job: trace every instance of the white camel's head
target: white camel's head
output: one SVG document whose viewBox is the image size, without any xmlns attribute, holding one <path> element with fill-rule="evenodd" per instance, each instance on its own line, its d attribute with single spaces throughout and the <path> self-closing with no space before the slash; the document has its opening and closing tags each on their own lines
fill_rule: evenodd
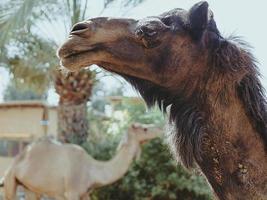
<svg viewBox="0 0 267 200">
<path fill-rule="evenodd" d="M 140 157 L 141 153 L 141 149 L 140 145 L 144 143 L 157 137 L 159 137 L 163 135 L 163 130 L 160 128 L 153 125 L 144 124 L 134 123 L 129 127 L 127 132 L 126 133 L 122 138 L 118 146 L 117 151 L 121 150 L 123 148 L 121 147 L 126 147 L 130 145 L 136 145 L 136 151 L 134 152 L 136 160 L 138 160 Z"/>
<path fill-rule="evenodd" d="M 163 135 L 163 131 L 161 128 L 157 127 L 154 125 L 149 124 L 145 124 L 133 123 L 128 129 L 128 133 L 133 137 L 141 144 L 157 137 L 159 137 Z"/>
<path fill-rule="evenodd" d="M 134 123 L 129 127 L 127 132 L 126 133 L 122 138 L 118 147 L 118 150 L 120 150 L 122 146 L 129 145 L 131 142 L 132 141 L 136 142 L 138 144 L 142 144 L 150 140 L 163 135 L 163 130 L 160 128 L 153 125 L 144 124 Z"/>
</svg>

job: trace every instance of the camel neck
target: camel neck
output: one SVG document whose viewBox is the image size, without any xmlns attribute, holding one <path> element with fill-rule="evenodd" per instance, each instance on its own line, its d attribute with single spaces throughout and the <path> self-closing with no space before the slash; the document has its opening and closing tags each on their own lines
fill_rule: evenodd
<svg viewBox="0 0 267 200">
<path fill-rule="evenodd" d="M 94 177 L 98 177 L 98 180 L 96 180 L 96 185 L 98 186 L 102 186 L 110 184 L 116 181 L 124 176 L 127 172 L 130 166 L 140 147 L 139 146 L 138 142 L 133 139 L 130 139 L 127 144 L 124 144 L 117 153 L 111 160 L 107 161 L 103 161 L 101 162 L 97 161 L 96 173 L 100 174 L 99 175 Z"/>
<path fill-rule="evenodd" d="M 267 157 L 263 141 L 260 135 L 255 128 L 249 117 L 244 105 L 235 87 L 224 87 L 224 89 L 220 89 L 210 90 L 206 97 L 205 102 L 202 102 L 203 108 L 203 112 L 205 116 L 205 131 L 202 140 L 201 151 L 202 149 L 202 160 L 197 160 L 198 164 L 208 179 L 219 199 L 233 200 L 236 199 L 250 200 L 267 199 L 267 173 L 266 169 L 267 163 Z"/>
</svg>

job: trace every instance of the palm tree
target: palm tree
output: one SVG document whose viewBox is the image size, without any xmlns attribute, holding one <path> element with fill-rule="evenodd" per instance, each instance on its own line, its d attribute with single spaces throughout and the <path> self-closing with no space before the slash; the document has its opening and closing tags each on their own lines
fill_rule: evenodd
<svg viewBox="0 0 267 200">
<path fill-rule="evenodd" d="M 36 90 L 45 93 L 53 80 L 56 91 L 60 97 L 58 109 L 58 116 L 59 138 L 65 142 L 74 142 L 80 144 L 86 140 L 88 133 L 87 109 L 86 104 L 90 97 L 92 88 L 95 81 L 95 73 L 89 70 L 83 70 L 77 73 L 72 73 L 66 76 L 63 74 L 55 71 L 58 61 L 55 55 L 55 51 L 58 47 L 58 40 L 47 34 L 43 27 L 43 24 L 49 24 L 50 27 L 53 26 L 65 27 L 65 33 L 67 34 L 73 24 L 83 20 L 88 16 L 87 11 L 89 0 L 42 0 L 38 1 L 32 0 L 10 0 L 6 3 L 0 3 L 0 29 L 1 33 L 0 38 L 1 53 L 0 58 L 0 64 L 5 65 L 14 75 L 16 81 L 23 82 L 24 85 L 34 85 Z M 136 5 L 142 2 L 142 0 L 122 0 L 123 6 Z M 103 0 L 103 9 L 104 9 L 116 0 Z M 20 49 L 17 55 L 7 52 L 15 47 Z"/>
<path fill-rule="evenodd" d="M 61 72 L 57 72 L 55 76 L 55 88 L 60 97 L 58 111 L 58 117 L 60 125 L 59 128 L 59 140 L 66 142 L 72 142 L 78 144 L 82 144 L 88 138 L 88 133 L 87 104 L 86 104 L 90 97 L 92 92 L 92 87 L 95 81 L 95 77 L 93 73 L 89 70 L 80 70 L 82 71 L 69 73 L 65 77 Z"/>
</svg>

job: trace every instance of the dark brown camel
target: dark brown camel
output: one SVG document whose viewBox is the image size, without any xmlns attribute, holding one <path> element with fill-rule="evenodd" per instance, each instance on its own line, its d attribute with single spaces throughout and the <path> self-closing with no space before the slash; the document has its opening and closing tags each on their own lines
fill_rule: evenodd
<svg viewBox="0 0 267 200">
<path fill-rule="evenodd" d="M 96 18 L 76 24 L 73 28 L 68 39 L 58 52 L 60 58 L 63 65 L 71 70 L 77 70 L 95 63 L 105 69 L 120 75 L 132 84 L 140 93 L 149 106 L 156 104 L 164 111 L 170 105 L 170 123 L 174 126 L 172 136 L 172 146 L 176 156 L 188 169 L 198 165 L 207 178 L 217 197 L 222 200 L 267 200 L 267 122 L 266 103 L 255 60 L 249 51 L 246 43 L 235 37 L 227 38 L 222 37 L 216 26 L 212 13 L 208 8 L 208 2 L 199 2 L 188 11 L 181 9 L 175 9 L 158 16 L 145 18 L 141 20 L 105 18 Z"/>
</svg>

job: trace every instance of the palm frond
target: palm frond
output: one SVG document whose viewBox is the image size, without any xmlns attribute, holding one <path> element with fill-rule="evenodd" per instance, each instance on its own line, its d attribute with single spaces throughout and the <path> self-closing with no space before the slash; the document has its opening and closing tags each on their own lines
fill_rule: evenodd
<svg viewBox="0 0 267 200">
<path fill-rule="evenodd" d="M 41 38 L 34 36 L 30 35 L 30 37 L 25 38 L 23 33 L 19 41 L 17 40 L 12 43 L 12 46 L 15 46 L 19 48 L 19 53 L 7 53 L 7 55 L 10 54 L 5 61 L 3 61 L 8 68 L 14 80 L 13 81 L 19 85 L 21 85 L 32 88 L 40 93 L 44 93 L 48 87 L 52 80 L 51 75 L 53 69 L 57 68 L 58 64 L 58 60 L 55 53 L 55 46 L 47 41 Z"/>
<path fill-rule="evenodd" d="M 15 30 L 19 28 L 26 28 L 29 23 L 32 21 L 28 19 L 32 16 L 32 12 L 34 7 L 38 1 L 34 0 L 29 0 L 11 1 L 13 0 L 9 1 L 7 5 L 5 5 L 1 8 L 0 17 L 0 29 L 1 33 L 0 38 L 0 45 L 1 47 L 6 43 L 8 39 L 12 37 L 12 33 L 14 34 Z"/>
</svg>

